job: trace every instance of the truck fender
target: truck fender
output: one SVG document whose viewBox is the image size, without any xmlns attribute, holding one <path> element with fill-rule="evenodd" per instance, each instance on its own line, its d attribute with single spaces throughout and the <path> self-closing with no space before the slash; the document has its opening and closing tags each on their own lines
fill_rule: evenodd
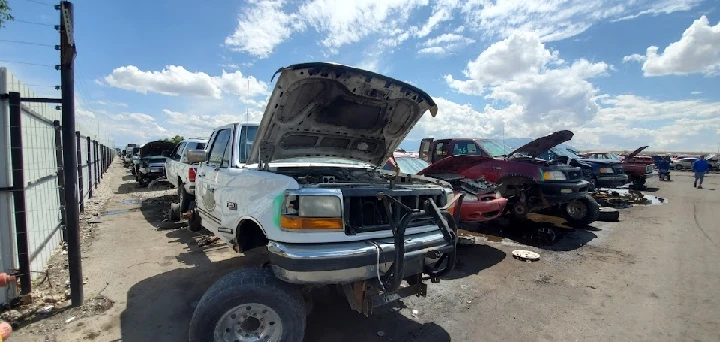
<svg viewBox="0 0 720 342">
<path fill-rule="evenodd" d="M 235 246 L 237 252 L 244 252 L 259 247 L 266 246 L 268 242 L 267 234 L 261 224 L 256 219 L 246 216 L 241 218 L 236 226 L 235 235 Z"/>
</svg>

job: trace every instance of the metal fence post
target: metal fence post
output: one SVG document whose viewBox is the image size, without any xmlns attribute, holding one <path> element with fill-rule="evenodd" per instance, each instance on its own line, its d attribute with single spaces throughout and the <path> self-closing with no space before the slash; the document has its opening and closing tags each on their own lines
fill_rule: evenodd
<svg viewBox="0 0 720 342">
<path fill-rule="evenodd" d="M 12 184 L 17 250 L 19 266 L 19 276 L 21 284 L 21 295 L 28 295 L 31 291 L 31 281 L 26 211 L 25 185 L 23 160 L 22 125 L 21 115 L 22 115 L 20 92 L 9 92 L 9 98 L 10 150 L 13 182 Z"/>
<path fill-rule="evenodd" d="M 92 150 L 92 146 L 90 137 L 86 137 L 87 150 L 87 154 L 88 176 L 88 198 L 92 198 L 93 194 L 92 192 L 93 188 L 93 175 L 92 177 L 93 171 L 92 169 L 93 165 Z"/>
<path fill-rule="evenodd" d="M 101 178 L 100 175 L 99 159 L 99 155 L 98 142 L 94 141 L 93 147 L 95 158 L 95 166 L 94 164 L 95 170 L 95 189 L 97 189 L 99 183 Z"/>
<path fill-rule="evenodd" d="M 55 132 L 55 146 L 57 166 L 57 174 L 58 192 L 61 211 L 61 216 L 62 236 L 63 241 L 67 242 L 66 212 L 64 174 L 63 161 L 62 140 L 60 120 L 54 120 L 53 125 Z"/>
<path fill-rule="evenodd" d="M 81 141 L 81 135 L 79 131 L 75 131 L 76 139 L 76 151 L 78 183 L 79 201 L 79 211 L 84 213 L 84 180 L 82 168 L 82 164 Z"/>
</svg>

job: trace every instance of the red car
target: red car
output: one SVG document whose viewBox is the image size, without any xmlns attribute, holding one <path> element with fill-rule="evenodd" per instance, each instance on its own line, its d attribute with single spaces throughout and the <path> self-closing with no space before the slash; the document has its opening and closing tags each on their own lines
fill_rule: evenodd
<svg viewBox="0 0 720 342">
<path fill-rule="evenodd" d="M 461 179 L 464 177 L 458 177 L 454 178 L 444 178 L 444 180 L 450 182 L 454 187 L 456 194 L 462 191 L 466 193 L 460 211 L 460 222 L 485 222 L 496 218 L 502 215 L 507 204 L 507 199 L 502 197 L 496 189 L 489 183 L 480 183 Z M 383 166 L 383 170 L 395 171 L 398 164 L 401 173 L 410 174 L 415 174 L 429 166 L 428 162 L 408 154 L 395 152 L 394 158 L 390 158 Z"/>
</svg>

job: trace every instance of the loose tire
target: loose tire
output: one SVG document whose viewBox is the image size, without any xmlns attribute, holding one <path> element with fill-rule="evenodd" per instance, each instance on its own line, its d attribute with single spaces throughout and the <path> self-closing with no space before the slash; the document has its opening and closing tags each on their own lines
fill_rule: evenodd
<svg viewBox="0 0 720 342">
<path fill-rule="evenodd" d="M 195 201 L 191 201 L 188 207 L 188 210 L 192 211 L 190 218 L 188 220 L 188 228 L 190 231 L 197 232 L 203 229 L 204 228 L 202 225 L 202 221 L 197 212 L 195 209 L 196 207 Z"/>
<path fill-rule="evenodd" d="M 601 207 L 599 212 L 598 221 L 609 222 L 618 222 L 619 220 L 619 212 L 617 209 L 609 207 Z"/>
<path fill-rule="evenodd" d="M 190 196 L 185 189 L 184 185 L 180 182 L 178 182 L 178 194 L 179 198 L 180 212 L 183 213 L 187 212 L 190 204 L 191 200 Z"/>
<path fill-rule="evenodd" d="M 180 209 L 179 204 L 173 203 L 171 203 L 170 208 L 169 218 L 171 222 L 177 222 L 181 221 L 181 213 Z"/>
<path fill-rule="evenodd" d="M 599 204 L 589 194 L 585 194 L 584 196 L 571 202 L 561 205 L 561 212 L 563 217 L 567 220 L 568 224 L 574 227 L 584 227 L 597 220 L 599 213 Z"/>
<path fill-rule="evenodd" d="M 210 287 L 200 300 L 191 320 L 189 330 L 189 342 L 231 341 L 278 341 L 299 342 L 303 340 L 306 323 L 306 310 L 302 296 L 296 288 L 277 279 L 269 269 L 260 269 L 253 268 L 237 270 L 223 277 Z"/>
</svg>

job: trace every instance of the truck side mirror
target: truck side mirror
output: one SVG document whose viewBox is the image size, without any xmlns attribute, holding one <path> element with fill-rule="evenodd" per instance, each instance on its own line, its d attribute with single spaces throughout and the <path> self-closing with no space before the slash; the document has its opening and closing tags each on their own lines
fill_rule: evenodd
<svg viewBox="0 0 720 342">
<path fill-rule="evenodd" d="M 204 150 L 188 150 L 186 153 L 186 158 L 189 163 L 198 163 L 207 161 L 207 152 Z"/>
</svg>

